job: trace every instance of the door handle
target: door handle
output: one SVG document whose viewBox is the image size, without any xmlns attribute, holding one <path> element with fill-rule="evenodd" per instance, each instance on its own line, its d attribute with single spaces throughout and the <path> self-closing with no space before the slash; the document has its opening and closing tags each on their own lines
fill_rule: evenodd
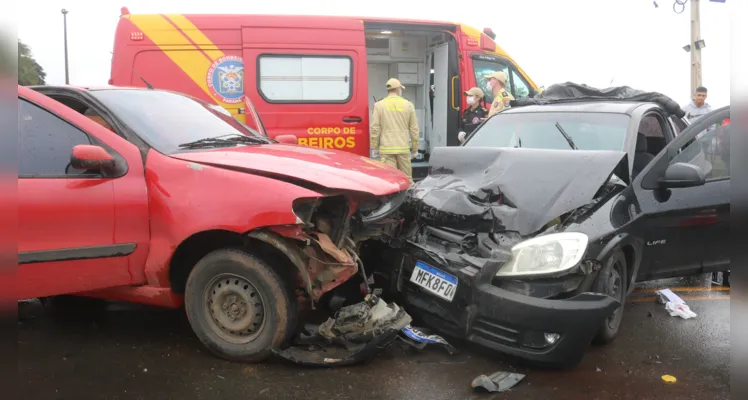
<svg viewBox="0 0 748 400">
<path fill-rule="evenodd" d="M 354 123 L 358 123 L 362 122 L 362 118 L 361 117 L 353 116 L 345 116 L 347 117 L 343 117 L 342 120 L 345 123 L 350 123 L 350 124 Z"/>
</svg>

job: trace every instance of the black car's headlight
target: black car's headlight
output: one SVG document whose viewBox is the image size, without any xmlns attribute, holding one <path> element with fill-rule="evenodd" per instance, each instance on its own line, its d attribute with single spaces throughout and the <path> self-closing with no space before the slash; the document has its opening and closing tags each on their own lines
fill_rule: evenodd
<svg viewBox="0 0 748 400">
<path fill-rule="evenodd" d="M 406 199 L 408 192 L 407 190 L 394 194 L 383 200 L 379 206 L 361 213 L 361 220 L 364 225 L 373 223 L 383 219 L 391 215 L 397 211 Z"/>
<path fill-rule="evenodd" d="M 586 251 L 588 243 L 587 235 L 575 232 L 567 232 L 544 235 L 527 240 L 512 247 L 512 259 L 501 267 L 497 273 L 496 277 L 528 277 L 553 274 L 569 270 L 579 264 Z"/>
</svg>

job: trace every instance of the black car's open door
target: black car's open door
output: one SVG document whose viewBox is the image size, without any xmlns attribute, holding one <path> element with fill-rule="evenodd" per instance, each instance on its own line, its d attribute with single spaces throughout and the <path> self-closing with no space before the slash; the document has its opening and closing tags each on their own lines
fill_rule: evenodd
<svg viewBox="0 0 748 400">
<path fill-rule="evenodd" d="M 638 275 L 640 280 L 645 280 L 688 275 L 729 269 L 730 260 L 728 251 L 730 200 L 729 127 L 730 106 L 712 112 L 700 118 L 687 128 L 645 167 L 633 183 L 641 214 L 634 227 L 645 240 L 641 266 Z"/>
</svg>

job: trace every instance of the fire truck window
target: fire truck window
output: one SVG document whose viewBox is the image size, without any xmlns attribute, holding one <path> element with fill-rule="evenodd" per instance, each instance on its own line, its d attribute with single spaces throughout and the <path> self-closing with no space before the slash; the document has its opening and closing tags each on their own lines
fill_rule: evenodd
<svg viewBox="0 0 748 400">
<path fill-rule="evenodd" d="M 512 69 L 511 76 L 512 94 L 516 99 L 528 97 L 530 93 L 530 87 L 524 79 L 516 70 Z"/>
<path fill-rule="evenodd" d="M 492 61 L 478 60 L 473 60 L 473 65 L 476 81 L 479 88 L 481 88 L 485 95 L 484 99 L 487 104 L 491 104 L 493 101 L 493 96 L 492 92 L 487 85 L 487 80 L 485 76 L 496 71 L 504 71 L 509 77 L 509 67 L 501 63 Z M 511 92 L 510 81 L 507 81 L 507 90 Z"/>
<path fill-rule="evenodd" d="M 19 156 L 18 173 L 19 177 L 51 178 L 84 173 L 85 171 L 68 168 L 73 147 L 80 144 L 92 144 L 87 134 L 58 117 L 39 107 L 26 101 L 19 99 L 18 110 L 18 134 Z"/>
<path fill-rule="evenodd" d="M 271 103 L 345 103 L 351 98 L 353 85 L 352 78 L 352 59 L 346 56 L 336 56 L 266 55 L 259 57 L 259 67 L 258 76 L 260 93 L 265 100 Z"/>
</svg>

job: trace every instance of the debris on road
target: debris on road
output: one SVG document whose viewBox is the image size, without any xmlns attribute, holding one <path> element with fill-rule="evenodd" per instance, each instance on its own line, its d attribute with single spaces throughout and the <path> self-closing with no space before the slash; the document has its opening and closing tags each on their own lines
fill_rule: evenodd
<svg viewBox="0 0 748 400">
<path fill-rule="evenodd" d="M 396 339 L 399 332 L 411 323 L 411 317 L 396 304 L 388 304 L 375 295 L 367 295 L 363 302 L 344 307 L 337 311 L 334 316 L 318 326 L 309 325 L 305 327 L 305 332 L 296 339 L 296 345 L 283 350 L 274 349 L 273 353 L 285 359 L 300 365 L 328 367 L 350 365 L 370 360 Z"/>
<path fill-rule="evenodd" d="M 674 376 L 670 375 L 664 375 L 660 378 L 666 383 L 676 383 L 677 381 L 677 380 Z"/>
<path fill-rule="evenodd" d="M 665 304 L 669 302 L 677 304 L 685 304 L 685 301 L 669 289 L 662 289 L 657 291 L 658 299 L 661 304 Z"/>
<path fill-rule="evenodd" d="M 525 375 L 517 373 L 513 373 L 502 371 L 498 371 L 488 376 L 484 375 L 480 375 L 473 380 L 472 385 L 473 389 L 483 389 L 489 392 L 503 392 L 510 389 L 523 379 Z"/>
<path fill-rule="evenodd" d="M 422 328 L 415 328 L 409 325 L 408 325 L 402 329 L 400 338 L 408 344 L 420 350 L 429 344 L 441 344 L 447 350 L 450 355 L 457 353 L 457 350 L 444 339 L 440 336 L 436 335 L 431 335 L 424 333 Z"/>
<path fill-rule="evenodd" d="M 663 304 L 665 304 L 666 311 L 672 316 L 679 316 L 684 319 L 696 318 L 697 314 L 690 310 L 690 306 L 686 305 L 685 301 L 669 289 L 663 289 L 656 292 L 658 295 L 658 301 Z"/>
<path fill-rule="evenodd" d="M 669 301 L 666 305 L 666 310 L 669 312 L 671 316 L 679 316 L 684 319 L 688 319 L 693 318 L 697 316 L 697 314 L 690 310 L 689 306 L 685 304 L 676 304 Z"/>
</svg>

